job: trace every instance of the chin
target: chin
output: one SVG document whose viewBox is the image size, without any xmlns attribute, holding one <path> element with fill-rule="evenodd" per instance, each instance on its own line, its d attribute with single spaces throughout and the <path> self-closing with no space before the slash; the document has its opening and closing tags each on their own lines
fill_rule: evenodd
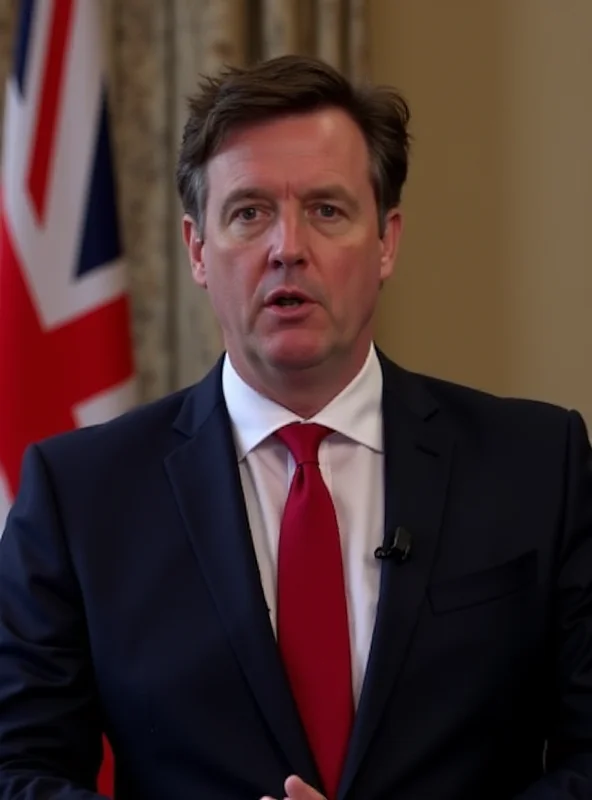
<svg viewBox="0 0 592 800">
<path fill-rule="evenodd" d="M 314 343 L 304 343 L 288 345 L 287 344 L 281 345 L 277 343 L 273 346 L 265 348 L 264 357 L 264 361 L 274 368 L 280 370 L 306 370 L 317 366 L 325 360 L 328 354 L 326 347 L 321 347 L 319 342 Z"/>
</svg>

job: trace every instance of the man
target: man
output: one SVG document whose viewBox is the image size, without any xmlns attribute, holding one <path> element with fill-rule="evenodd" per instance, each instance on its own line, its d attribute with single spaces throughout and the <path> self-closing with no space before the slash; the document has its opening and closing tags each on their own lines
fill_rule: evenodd
<svg viewBox="0 0 592 800">
<path fill-rule="evenodd" d="M 401 233 L 400 194 L 407 173 L 408 109 L 398 94 L 385 89 L 355 89 L 324 63 L 287 56 L 205 82 L 192 102 L 179 159 L 178 183 L 185 210 L 183 229 L 195 282 L 207 290 L 224 334 L 226 354 L 203 382 L 105 425 L 58 437 L 28 450 L 21 488 L 0 546 L 0 798 L 79 800 L 92 797 L 103 729 L 114 747 L 118 798 L 237 800 L 262 798 L 377 800 L 575 800 L 592 796 L 592 462 L 581 416 L 542 404 L 497 398 L 406 372 L 373 347 L 372 323 L 380 288 L 391 272 Z"/>
</svg>

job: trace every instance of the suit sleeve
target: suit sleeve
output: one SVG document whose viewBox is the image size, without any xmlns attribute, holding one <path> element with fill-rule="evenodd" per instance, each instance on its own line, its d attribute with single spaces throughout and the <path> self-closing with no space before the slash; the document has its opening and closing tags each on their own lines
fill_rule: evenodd
<svg viewBox="0 0 592 800">
<path fill-rule="evenodd" d="M 93 676 L 82 599 L 63 536 L 58 507 L 40 450 L 33 445 L 25 454 L 20 492 L 10 513 L 0 544 L 0 800 L 96 800 L 95 786 L 102 753 L 100 712 Z"/>
<path fill-rule="evenodd" d="M 570 413 L 567 447 L 562 535 L 557 555 L 553 608 L 554 677 L 550 700 L 549 732 L 545 762 L 546 774 L 515 800 L 582 800 L 592 798 L 592 453 L 584 422 L 577 412 Z"/>
</svg>

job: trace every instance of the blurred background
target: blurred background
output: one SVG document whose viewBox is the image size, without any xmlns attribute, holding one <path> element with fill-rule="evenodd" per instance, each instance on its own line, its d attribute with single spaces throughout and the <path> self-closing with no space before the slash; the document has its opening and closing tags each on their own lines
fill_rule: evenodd
<svg viewBox="0 0 592 800">
<path fill-rule="evenodd" d="M 131 282 L 134 351 L 141 400 L 150 400 L 200 377 L 220 353 L 220 340 L 205 297 L 192 285 L 180 235 L 180 210 L 174 188 L 175 157 L 185 117 L 185 97 L 195 86 L 198 73 L 214 71 L 223 63 L 243 63 L 257 57 L 297 51 L 319 54 L 355 78 L 396 85 L 411 104 L 414 141 L 410 175 L 404 198 L 405 236 L 395 276 L 383 293 L 378 324 L 378 344 L 404 366 L 498 393 L 540 398 L 580 409 L 592 425 L 592 220 L 592 0 L 181 0 L 85 0 L 101 4 L 122 240 Z M 3 88 L 11 63 L 18 2 L 0 0 L 0 84 Z"/>
</svg>

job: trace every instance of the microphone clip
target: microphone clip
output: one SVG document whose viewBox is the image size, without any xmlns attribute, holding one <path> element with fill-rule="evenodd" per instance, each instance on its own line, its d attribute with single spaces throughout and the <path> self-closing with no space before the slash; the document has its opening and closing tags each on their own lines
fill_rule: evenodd
<svg viewBox="0 0 592 800">
<path fill-rule="evenodd" d="M 411 534 L 402 526 L 398 526 L 392 535 L 385 537 L 385 542 L 382 546 L 375 548 L 374 555 L 378 560 L 394 559 L 397 564 L 401 564 L 408 560 L 411 552 L 412 538 Z"/>
</svg>

